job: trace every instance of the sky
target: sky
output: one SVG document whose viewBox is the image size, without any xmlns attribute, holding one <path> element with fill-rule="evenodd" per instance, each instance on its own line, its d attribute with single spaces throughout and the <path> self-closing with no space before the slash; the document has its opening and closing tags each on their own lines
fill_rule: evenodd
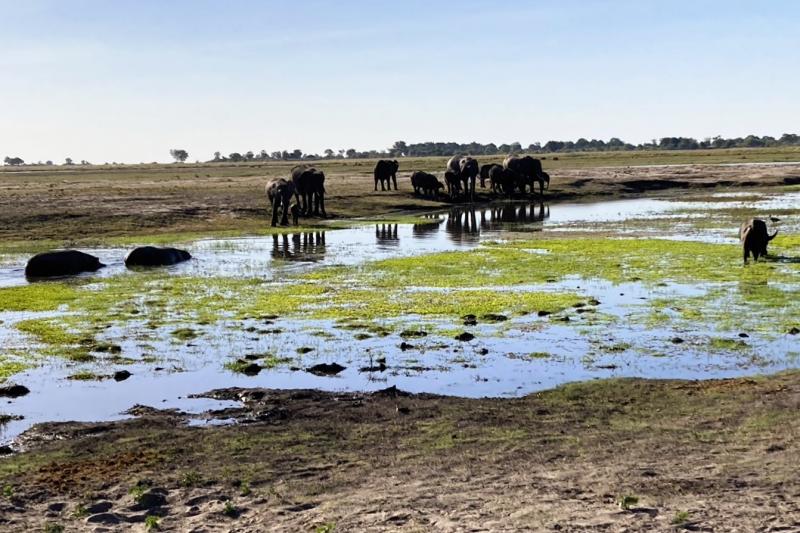
<svg viewBox="0 0 800 533">
<path fill-rule="evenodd" d="M 398 140 L 519 143 L 618 137 L 634 144 L 665 136 L 712 137 L 800 133 L 800 2 L 785 0 L 759 2 L 732 0 L 655 1 L 635 0 L 380 1 L 42 0 L 0 0 L 0 157 L 19 156 L 27 161 L 85 159 L 94 163 L 169 161 L 170 148 L 187 149 L 190 161 L 211 159 L 214 152 L 293 150 L 322 153 L 326 149 L 385 149 Z"/>
</svg>

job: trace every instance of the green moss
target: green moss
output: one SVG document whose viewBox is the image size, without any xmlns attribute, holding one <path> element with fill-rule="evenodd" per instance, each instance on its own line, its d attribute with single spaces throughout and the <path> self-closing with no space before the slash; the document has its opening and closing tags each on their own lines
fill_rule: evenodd
<svg viewBox="0 0 800 533">
<path fill-rule="evenodd" d="M 19 361 L 13 360 L 8 360 L 7 356 L 0 355 L 0 383 L 2 383 L 13 375 L 21 372 L 29 368 L 29 365 Z"/>
<path fill-rule="evenodd" d="M 26 311 L 33 312 L 57 310 L 61 306 L 75 301 L 78 296 L 78 290 L 76 286 L 57 282 L 40 282 L 32 284 L 14 287 L 0 288 L 0 311 Z"/>
</svg>

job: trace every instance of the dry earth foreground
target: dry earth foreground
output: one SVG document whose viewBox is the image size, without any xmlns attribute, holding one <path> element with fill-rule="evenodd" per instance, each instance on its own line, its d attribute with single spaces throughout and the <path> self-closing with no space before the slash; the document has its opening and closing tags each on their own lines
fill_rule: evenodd
<svg viewBox="0 0 800 533">
<path fill-rule="evenodd" d="M 800 531 L 800 486 L 796 470 L 800 452 L 800 371 L 791 370 L 768 376 L 700 381 L 628 379 L 608 379 L 572 384 L 518 398 L 467 398 L 407 393 L 392 387 L 373 393 L 231 388 L 204 392 L 200 397 L 235 401 L 237 406 L 206 412 L 200 416 L 169 410 L 133 405 L 129 419 L 113 422 L 40 424 L 25 432 L 14 445 L 21 451 L 0 457 L 0 531 L 311 531 Z M 262 166 L 166 166 L 149 168 L 0 172 L 0 240 L 8 250 L 19 250 L 162 232 L 264 231 L 267 214 L 261 192 L 266 176 L 286 174 L 288 163 Z M 545 169 L 553 176 L 550 201 L 644 196 L 685 189 L 800 185 L 800 164 L 644 166 L 589 167 L 566 156 Z M 412 197 L 404 165 L 398 193 L 372 193 L 371 162 L 326 162 L 328 205 L 335 218 L 386 217 L 443 205 Z M 435 170 L 443 166 L 438 158 L 416 160 L 414 169 Z"/>
</svg>

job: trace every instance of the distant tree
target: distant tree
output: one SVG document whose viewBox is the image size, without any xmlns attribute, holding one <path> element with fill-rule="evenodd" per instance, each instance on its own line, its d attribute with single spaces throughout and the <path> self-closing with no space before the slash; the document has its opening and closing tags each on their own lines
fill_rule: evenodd
<svg viewBox="0 0 800 533">
<path fill-rule="evenodd" d="M 12 166 L 17 166 L 22 165 L 24 164 L 24 160 L 18 157 L 10 157 L 6 156 L 4 160 L 4 164 Z"/>
<path fill-rule="evenodd" d="M 277 160 L 283 159 L 282 158 L 282 154 L 280 151 L 276 151 L 271 153 L 271 158 Z"/>
<path fill-rule="evenodd" d="M 522 152 L 522 148 L 521 143 L 517 142 L 515 142 L 510 145 L 509 149 L 511 153 L 518 153 Z"/>
<path fill-rule="evenodd" d="M 222 156 L 220 151 L 215 151 L 213 155 L 214 155 L 213 160 L 214 162 L 218 162 L 223 160 Z"/>
<path fill-rule="evenodd" d="M 187 151 L 182 149 L 171 149 L 169 153 L 174 158 L 176 163 L 181 161 L 181 163 L 185 162 L 189 155 Z"/>
<path fill-rule="evenodd" d="M 402 157 L 408 155 L 409 151 L 408 145 L 403 141 L 396 141 L 392 147 L 388 151 L 390 156 L 395 157 Z"/>
<path fill-rule="evenodd" d="M 259 152 L 257 158 L 261 160 L 265 160 L 269 159 L 269 155 L 267 151 L 263 149 Z"/>
<path fill-rule="evenodd" d="M 64 166 L 65 165 L 72 165 L 74 164 L 72 159 L 68 157 L 65 160 Z"/>
<path fill-rule="evenodd" d="M 54 164 L 52 160 L 47 160 L 45 163 L 46 165 L 51 166 Z"/>
<path fill-rule="evenodd" d="M 92 164 L 89 161 L 85 160 L 81 160 L 80 165 L 82 165 L 87 166 Z"/>
<path fill-rule="evenodd" d="M 347 158 L 354 158 L 357 156 L 357 152 L 355 149 L 351 148 L 346 150 L 346 154 Z"/>
<path fill-rule="evenodd" d="M 235 152 L 230 154 L 229 153 L 228 159 L 233 162 L 240 162 L 244 160 L 244 158 L 241 153 Z"/>
</svg>

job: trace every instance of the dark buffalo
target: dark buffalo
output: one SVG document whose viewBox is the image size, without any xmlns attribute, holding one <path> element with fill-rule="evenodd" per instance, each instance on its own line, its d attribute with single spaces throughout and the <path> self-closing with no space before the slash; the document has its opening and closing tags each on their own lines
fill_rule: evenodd
<svg viewBox="0 0 800 533">
<path fill-rule="evenodd" d="M 324 202 L 325 187 L 324 186 L 325 176 L 323 172 L 313 167 L 309 167 L 304 165 L 293 167 L 291 174 L 292 181 L 295 187 L 295 194 L 300 205 L 300 213 L 306 216 L 327 216 L 325 211 Z"/>
<path fill-rule="evenodd" d="M 188 251 L 167 247 L 142 246 L 131 250 L 126 256 L 124 260 L 126 267 L 152 267 L 173 265 L 191 259 L 191 255 Z"/>
<path fill-rule="evenodd" d="M 453 156 L 447 163 L 447 171 L 457 176 L 463 187 L 466 200 L 471 201 L 474 199 L 476 179 L 480 172 L 479 166 L 477 161 L 471 157 L 467 156 Z"/>
<path fill-rule="evenodd" d="M 540 194 L 543 195 L 544 190 L 549 188 L 549 175 L 543 172 L 541 161 L 530 156 L 518 157 L 520 156 L 508 156 L 503 163 L 504 168 L 514 171 L 518 175 L 517 183 L 523 193 L 526 193 L 526 187 L 530 187 L 531 193 L 535 193 L 535 182 L 539 181 L 540 189 Z"/>
<path fill-rule="evenodd" d="M 767 257 L 767 246 L 770 241 L 776 237 L 778 231 L 771 235 L 768 234 L 766 223 L 762 220 L 758 219 L 749 219 L 741 225 L 739 233 L 740 240 L 743 246 L 743 260 L 746 265 L 748 257 L 752 253 L 755 262 L 761 256 Z"/>
<path fill-rule="evenodd" d="M 380 182 L 382 192 L 386 190 L 385 185 L 388 185 L 388 189 L 392 191 L 392 183 L 394 183 L 395 190 L 397 190 L 397 181 L 396 174 L 399 168 L 399 164 L 397 160 L 378 160 L 374 169 L 375 191 L 377 191 L 378 183 Z"/>
<path fill-rule="evenodd" d="M 65 250 L 61 251 L 54 251 L 37 254 L 28 261 L 25 268 L 25 276 L 29 278 L 43 278 L 73 275 L 85 272 L 93 272 L 105 266 L 97 257 L 75 250 Z"/>
<path fill-rule="evenodd" d="M 278 178 L 269 181 L 266 185 L 266 194 L 272 209 L 272 216 L 271 225 L 274 227 L 277 223 L 278 211 L 282 208 L 281 225 L 288 225 L 288 217 L 290 211 L 292 213 L 294 226 L 298 224 L 298 213 L 299 209 L 297 205 L 291 203 L 293 197 L 295 193 L 295 187 L 293 182 L 282 178 Z"/>
<path fill-rule="evenodd" d="M 433 175 L 429 173 L 420 171 L 415 171 L 411 176 L 411 183 L 415 194 L 420 194 L 434 198 L 438 196 L 440 189 L 444 189 L 444 185 Z"/>
</svg>

